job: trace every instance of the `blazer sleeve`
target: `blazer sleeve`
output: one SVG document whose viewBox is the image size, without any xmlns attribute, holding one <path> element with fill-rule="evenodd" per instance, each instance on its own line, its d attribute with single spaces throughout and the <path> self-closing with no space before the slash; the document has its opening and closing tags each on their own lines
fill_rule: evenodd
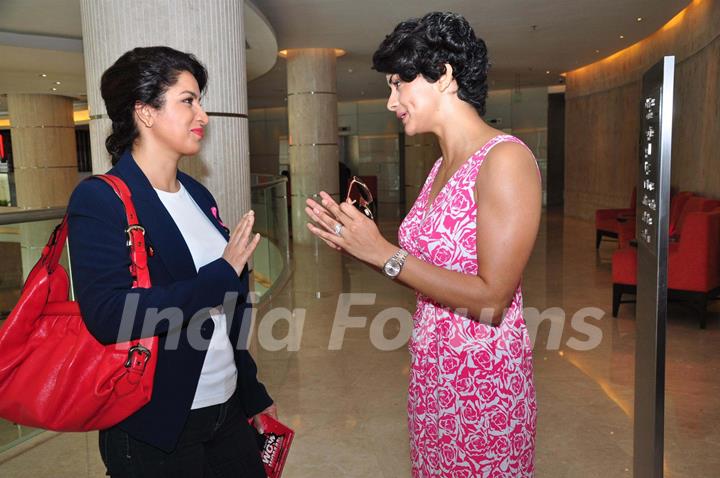
<svg viewBox="0 0 720 478">
<path fill-rule="evenodd" d="M 169 333 L 187 325 L 197 312 L 221 304 L 227 291 L 236 291 L 242 294 L 241 282 L 231 265 L 221 257 L 201 268 L 195 277 L 165 285 L 154 285 L 149 288 L 131 288 L 132 278 L 129 270 L 130 262 L 126 231 L 127 221 L 122 202 L 102 180 L 82 181 L 72 194 L 68 208 L 69 244 L 75 294 L 88 330 L 104 345 Z"/>
<path fill-rule="evenodd" d="M 238 378 L 237 389 L 245 410 L 246 416 L 251 417 L 261 412 L 274 403 L 269 395 L 265 387 L 257 378 L 257 367 L 250 353 L 246 350 L 240 350 L 235 353 L 236 366 L 238 371 Z"/>
</svg>

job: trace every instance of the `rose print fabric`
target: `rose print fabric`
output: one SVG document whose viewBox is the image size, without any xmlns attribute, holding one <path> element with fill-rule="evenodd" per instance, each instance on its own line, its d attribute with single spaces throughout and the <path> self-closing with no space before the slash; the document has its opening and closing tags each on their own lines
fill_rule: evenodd
<svg viewBox="0 0 720 478">
<path fill-rule="evenodd" d="M 479 323 L 456 313 L 422 294 L 418 294 L 412 337 L 410 341 L 411 365 L 408 400 L 408 413 L 413 477 L 421 478 L 437 476 L 455 478 L 513 478 L 533 476 L 536 423 L 536 405 L 533 379 L 531 342 L 522 315 L 522 294 L 519 286 L 500 326 L 495 327 Z M 417 200 L 400 227 L 399 238 L 401 246 L 414 256 L 431 264 L 467 274 L 477 275 L 476 222 L 477 208 L 474 197 L 476 177 L 484 159 L 492 147 L 504 141 L 523 143 L 515 137 L 502 135 L 492 139 L 462 165 L 439 193 L 432 205 L 428 204 L 430 191 L 443 158 L 435 163 Z"/>
</svg>

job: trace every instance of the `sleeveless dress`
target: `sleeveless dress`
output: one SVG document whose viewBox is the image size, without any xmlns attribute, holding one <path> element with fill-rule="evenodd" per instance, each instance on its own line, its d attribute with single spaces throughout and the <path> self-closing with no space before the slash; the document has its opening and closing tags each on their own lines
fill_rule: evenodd
<svg viewBox="0 0 720 478">
<path fill-rule="evenodd" d="M 520 284 L 500 326 L 485 325 L 465 317 L 419 293 L 409 348 L 411 355 L 408 401 L 408 413 L 413 477 L 490 478 L 533 477 L 536 427 L 536 406 L 532 362 L 532 347 L 522 314 L 523 305 Z M 492 147 L 506 140 L 525 145 L 514 136 L 502 135 L 492 139 L 462 165 L 438 194 L 432 205 L 428 205 L 430 191 L 443 158 L 435 163 L 414 205 L 400 226 L 399 244 L 412 255 L 431 264 L 469 275 L 477 275 L 476 221 L 477 207 L 474 197 L 476 177 L 485 157 Z"/>
</svg>

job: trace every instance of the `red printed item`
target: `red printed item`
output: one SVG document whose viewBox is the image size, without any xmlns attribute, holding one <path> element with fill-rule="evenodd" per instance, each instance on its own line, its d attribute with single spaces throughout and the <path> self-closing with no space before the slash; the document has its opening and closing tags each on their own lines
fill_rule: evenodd
<svg viewBox="0 0 720 478">
<path fill-rule="evenodd" d="M 259 442 L 261 459 L 266 471 L 268 478 L 280 478 L 286 461 L 287 457 L 294 435 L 294 431 L 265 413 L 259 417 L 263 431 L 260 435 Z"/>
</svg>

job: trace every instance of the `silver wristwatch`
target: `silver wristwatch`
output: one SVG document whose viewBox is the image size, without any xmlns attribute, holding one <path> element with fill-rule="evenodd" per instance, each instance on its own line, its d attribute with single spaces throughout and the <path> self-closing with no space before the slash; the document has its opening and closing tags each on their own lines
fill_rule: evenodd
<svg viewBox="0 0 720 478">
<path fill-rule="evenodd" d="M 402 249 L 400 249 L 391 257 L 386 261 L 382 269 L 383 274 L 392 279 L 394 279 L 398 276 L 401 271 L 406 259 L 408 255 L 408 252 Z"/>
</svg>

